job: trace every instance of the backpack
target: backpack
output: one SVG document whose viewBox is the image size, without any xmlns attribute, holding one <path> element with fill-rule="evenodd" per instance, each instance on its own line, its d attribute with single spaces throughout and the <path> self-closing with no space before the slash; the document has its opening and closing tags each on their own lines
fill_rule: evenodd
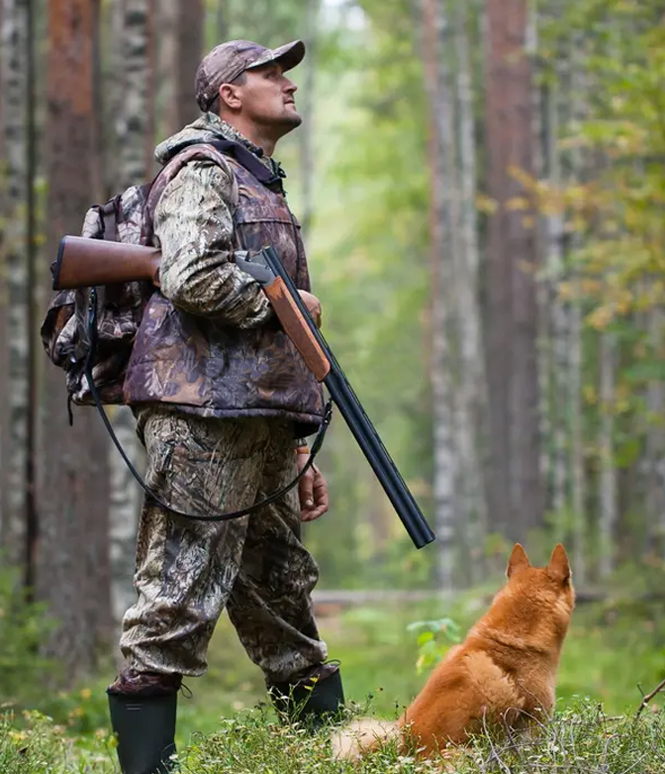
<svg viewBox="0 0 665 774">
<path fill-rule="evenodd" d="M 92 205 L 85 215 L 81 236 L 85 237 L 153 246 L 152 217 L 163 189 L 187 163 L 193 160 L 209 160 L 221 166 L 225 164 L 223 154 L 232 155 L 245 164 L 251 164 L 257 174 L 265 174 L 266 168 L 258 169 L 259 162 L 248 158 L 249 152 L 232 141 L 216 141 L 204 144 L 196 142 L 180 150 L 162 169 L 151 183 L 131 186 L 102 205 Z M 133 282 L 97 287 L 97 339 L 92 365 L 93 380 L 103 404 L 122 404 L 124 380 L 134 341 L 147 303 L 155 289 L 151 282 Z M 50 360 L 65 371 L 68 402 L 71 422 L 71 403 L 79 405 L 96 405 L 85 372 L 86 360 L 91 347 L 87 326 L 88 308 L 92 288 L 60 290 L 51 300 L 40 330 L 43 346 Z"/>
<path fill-rule="evenodd" d="M 93 366 L 93 375 L 103 403 L 115 404 L 122 403 L 122 386 L 134 339 L 145 307 L 154 289 L 149 282 L 128 282 L 98 288 L 97 311 L 98 338 Z M 95 404 L 83 371 L 90 346 L 87 325 L 87 314 L 91 288 L 63 289 L 51 299 L 40 331 L 44 349 L 53 363 L 65 370 L 68 404 Z M 147 244 L 146 204 L 151 184 L 131 186 L 102 205 L 93 205 L 86 213 L 81 233 L 83 237 L 140 244 Z"/>
</svg>

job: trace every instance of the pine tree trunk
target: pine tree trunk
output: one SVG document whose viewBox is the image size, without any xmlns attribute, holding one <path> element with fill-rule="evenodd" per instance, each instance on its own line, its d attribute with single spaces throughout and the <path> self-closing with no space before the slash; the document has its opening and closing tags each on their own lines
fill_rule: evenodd
<svg viewBox="0 0 665 774">
<path fill-rule="evenodd" d="M 444 122 L 439 60 L 438 14 L 437 0 L 422 0 L 422 32 L 425 79 L 429 102 L 430 128 L 428 143 L 428 155 L 430 175 L 430 241 L 431 263 L 430 352 L 430 372 L 433 426 L 433 489 L 435 529 L 438 549 L 436 571 L 437 586 L 442 590 L 451 592 L 455 587 L 454 558 L 454 540 L 458 524 L 456 496 L 456 471 L 454 447 L 454 417 L 452 373 L 449 334 L 451 322 L 451 308 L 445 302 L 447 289 L 451 288 L 452 270 L 452 255 L 449 241 L 445 240 L 444 225 L 448 217 L 444 186 L 445 174 L 441 143 L 441 128 Z"/>
<path fill-rule="evenodd" d="M 29 332 L 25 325 L 28 307 L 27 264 L 24 258 L 26 239 L 26 221 L 22 214 L 27 203 L 26 142 L 27 131 L 26 114 L 28 31 L 28 0 L 3 0 L 2 54 L 3 68 L 2 76 L 4 155 L 6 167 L 6 218 L 4 232 L 4 244 L 7 288 L 7 323 L 6 336 L 9 358 L 7 408 L 6 471 L 6 512 L 3 520 L 0 544 L 9 560 L 14 563 L 23 563 L 25 556 L 27 501 L 26 461 L 28 425 L 28 374 Z"/>
<path fill-rule="evenodd" d="M 543 508 L 540 473 L 539 402 L 536 338 L 538 323 L 535 278 L 535 236 L 533 207 L 516 211 L 507 205 L 512 198 L 526 196 L 524 188 L 514 177 L 514 169 L 530 175 L 533 171 L 532 106 L 531 67 L 525 51 L 528 11 L 526 0 L 487 0 L 486 141 L 488 152 L 488 193 L 497 203 L 497 211 L 490 217 L 488 227 L 488 286 L 489 308 L 488 371 L 493 461 L 491 509 L 510 539 L 524 539 L 528 529 L 541 525 Z"/>
<path fill-rule="evenodd" d="M 109 591 L 108 530 L 108 443 L 105 429 L 92 409 L 74 408 L 74 427 L 68 427 L 63 373 L 51 366 L 45 374 L 41 433 L 43 453 L 41 486 L 39 492 L 41 527 L 38 562 L 38 591 L 60 624 L 46 649 L 64 662 L 70 682 L 93 667 L 98 647 L 109 639 L 111 624 Z M 84 214 L 90 203 L 96 160 L 92 155 L 92 138 L 94 133 L 93 96 L 93 52 L 95 7 L 87 0 L 49 0 L 47 82 L 47 149 L 49 185 L 47 207 L 47 251 L 52 256 L 62 235 L 79 232 Z"/>
<path fill-rule="evenodd" d="M 618 511 L 616 474 L 614 465 L 613 424 L 615 381 L 615 359 L 613 334 L 602 333 L 600 344 L 600 383 L 601 421 L 599 444 L 600 461 L 601 465 L 599 501 L 600 505 L 599 534 L 599 576 L 606 579 L 614 570 L 614 535 L 617 522 Z"/>
</svg>

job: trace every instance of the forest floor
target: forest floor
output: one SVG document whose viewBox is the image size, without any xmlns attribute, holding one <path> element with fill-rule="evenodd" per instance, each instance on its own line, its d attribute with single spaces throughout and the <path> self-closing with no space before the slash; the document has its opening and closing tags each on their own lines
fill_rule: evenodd
<svg viewBox="0 0 665 774">
<path fill-rule="evenodd" d="M 665 772 L 665 696 L 656 695 L 638 721 L 634 718 L 643 696 L 665 677 L 665 621 L 661 603 L 637 603 L 617 598 L 578 606 L 565 645 L 559 673 L 557 713 L 552 723 L 537 738 L 498 742 L 483 738 L 455 763 L 459 772 L 575 772 L 612 774 Z M 205 677 L 186 681 L 193 697 L 179 699 L 178 743 L 182 772 L 264 772 L 274 774 L 343 772 L 352 770 L 331 761 L 326 732 L 310 739 L 303 731 L 280 728 L 266 703 L 261 672 L 249 662 L 225 616 L 220 622 L 211 645 L 209 669 Z M 423 651 L 412 624 L 419 621 L 436 622 L 445 616 L 458 624 L 461 635 L 484 610 L 487 594 L 475 592 L 450 604 L 441 599 L 412 599 L 402 604 L 392 601 L 349 607 L 329 603 L 319 607 L 320 632 L 329 645 L 330 657 L 341 659 L 346 697 L 354 712 L 395 718 L 427 678 L 427 669 L 419 671 L 416 666 Z M 103 674 L 72 691 L 34 700 L 24 706 L 36 710 L 24 715 L 20 707 L 5 707 L 6 719 L 0 727 L 0 771 L 7 774 L 47 772 L 55 774 L 116 771 L 112 739 L 109 735 L 104 687 L 113 677 L 112 665 Z M 389 748 L 366 761 L 362 772 L 428 772 L 428 767 Z"/>
</svg>

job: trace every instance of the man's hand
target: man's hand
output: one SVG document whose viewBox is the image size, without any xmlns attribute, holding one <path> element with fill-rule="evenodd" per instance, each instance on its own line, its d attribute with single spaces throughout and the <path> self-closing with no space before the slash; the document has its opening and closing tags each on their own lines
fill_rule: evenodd
<svg viewBox="0 0 665 774">
<path fill-rule="evenodd" d="M 299 290 L 298 292 L 302 299 L 310 314 L 316 323 L 317 327 L 321 327 L 322 308 L 321 303 L 317 297 L 307 291 Z"/>
<path fill-rule="evenodd" d="M 326 480 L 315 465 L 312 465 L 299 482 L 299 494 L 301 510 L 301 521 L 305 522 L 317 519 L 328 510 L 329 500 Z M 310 454 L 305 452 L 297 454 L 297 468 L 299 472 L 304 468 Z"/>
</svg>

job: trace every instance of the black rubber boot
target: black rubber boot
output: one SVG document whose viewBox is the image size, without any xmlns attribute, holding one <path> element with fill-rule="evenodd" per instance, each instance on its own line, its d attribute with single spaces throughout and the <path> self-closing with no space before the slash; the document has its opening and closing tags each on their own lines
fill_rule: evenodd
<svg viewBox="0 0 665 774">
<path fill-rule="evenodd" d="M 294 682 L 288 682 L 270 685 L 269 691 L 272 701 L 280 716 L 289 722 L 299 722 L 314 731 L 327 722 L 333 721 L 341 717 L 344 705 L 344 695 L 339 665 L 334 663 L 326 663 L 313 668 L 304 676 Z"/>
<path fill-rule="evenodd" d="M 173 769 L 173 763 L 168 759 L 175 751 L 175 737 L 177 693 L 168 695 L 144 697 L 109 693 L 108 698 L 112 727 L 118 739 L 117 752 L 122 774 L 165 774 Z"/>
</svg>

